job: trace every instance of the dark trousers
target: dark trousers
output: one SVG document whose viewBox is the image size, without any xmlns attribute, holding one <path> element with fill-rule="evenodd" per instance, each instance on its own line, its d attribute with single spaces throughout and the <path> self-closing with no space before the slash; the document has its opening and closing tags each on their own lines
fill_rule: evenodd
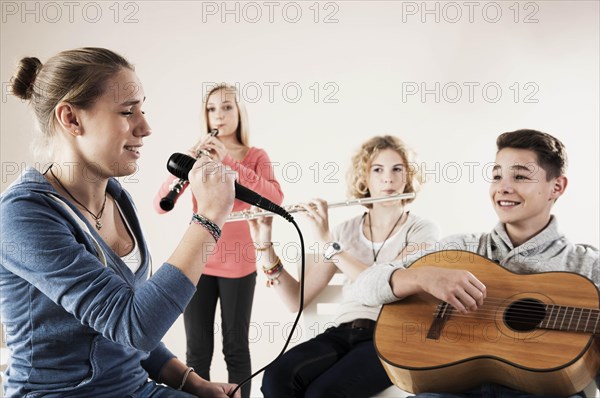
<svg viewBox="0 0 600 398">
<path fill-rule="evenodd" d="M 220 301 L 222 335 L 223 339 L 223 352 L 228 372 L 228 382 L 239 383 L 251 375 L 251 364 L 248 337 L 252 306 L 256 281 L 256 272 L 241 278 L 226 278 L 202 275 L 197 286 L 197 290 L 184 312 L 184 322 L 186 334 L 187 346 L 186 356 L 187 365 L 193 367 L 198 374 L 206 380 L 210 380 L 210 369 L 214 348 L 215 322 L 216 301 Z M 251 385 L 249 381 L 241 389 L 243 398 L 250 397 Z"/>
<path fill-rule="evenodd" d="M 261 389 L 265 398 L 307 397 L 311 398 L 352 397 L 369 397 L 387 388 L 392 384 L 377 356 L 373 342 L 373 329 L 357 329 L 333 327 L 312 339 L 291 349 L 266 369 Z"/>
</svg>

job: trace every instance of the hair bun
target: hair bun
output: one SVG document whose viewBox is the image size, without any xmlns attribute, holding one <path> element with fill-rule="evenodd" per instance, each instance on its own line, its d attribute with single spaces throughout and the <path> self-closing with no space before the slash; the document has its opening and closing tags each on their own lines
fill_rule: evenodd
<svg viewBox="0 0 600 398">
<path fill-rule="evenodd" d="M 16 72 L 12 80 L 11 85 L 12 93 L 16 96 L 22 99 L 28 100 L 32 97 L 34 84 L 38 71 L 41 69 L 42 65 L 41 61 L 35 57 L 24 57 L 20 62 Z"/>
</svg>

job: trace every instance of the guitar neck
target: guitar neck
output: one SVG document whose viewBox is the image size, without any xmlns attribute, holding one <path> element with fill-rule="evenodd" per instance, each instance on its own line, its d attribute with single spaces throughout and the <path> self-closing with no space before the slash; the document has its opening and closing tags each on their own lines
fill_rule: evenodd
<svg viewBox="0 0 600 398">
<path fill-rule="evenodd" d="M 543 320 L 538 326 L 539 328 L 566 331 L 600 334 L 600 310 L 596 309 L 571 307 L 567 306 L 553 305 L 545 305 L 546 314 Z"/>
</svg>

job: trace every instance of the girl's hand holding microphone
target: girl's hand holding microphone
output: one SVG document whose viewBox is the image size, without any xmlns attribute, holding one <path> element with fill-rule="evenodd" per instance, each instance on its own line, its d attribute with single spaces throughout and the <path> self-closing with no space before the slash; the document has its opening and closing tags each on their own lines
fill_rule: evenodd
<svg viewBox="0 0 600 398">
<path fill-rule="evenodd" d="M 237 176 L 235 172 L 219 162 L 213 160 L 207 156 L 201 155 L 195 163 L 188 175 L 190 186 L 197 201 L 199 213 L 208 218 L 221 227 L 223 226 L 233 207 L 233 203 L 235 198 L 235 190 L 234 183 Z"/>
</svg>

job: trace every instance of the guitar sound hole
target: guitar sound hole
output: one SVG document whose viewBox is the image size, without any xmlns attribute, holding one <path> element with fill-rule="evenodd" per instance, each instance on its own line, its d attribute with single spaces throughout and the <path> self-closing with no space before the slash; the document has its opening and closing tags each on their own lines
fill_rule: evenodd
<svg viewBox="0 0 600 398">
<path fill-rule="evenodd" d="M 530 299 L 522 299 L 514 302 L 509 306 L 507 308 L 504 314 L 504 320 L 507 325 L 514 330 L 521 332 L 533 331 L 537 326 L 545 317 L 545 308 L 544 304 L 537 300 L 529 298 Z"/>
</svg>

